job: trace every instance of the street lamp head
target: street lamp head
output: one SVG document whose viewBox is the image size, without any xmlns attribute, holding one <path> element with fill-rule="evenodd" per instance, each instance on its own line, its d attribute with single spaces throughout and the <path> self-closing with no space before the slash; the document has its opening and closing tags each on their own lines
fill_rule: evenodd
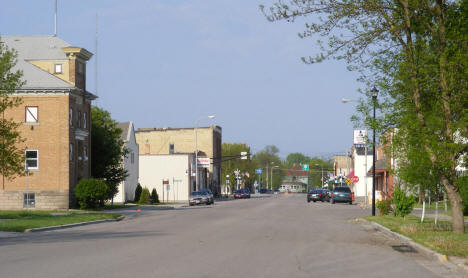
<svg viewBox="0 0 468 278">
<path fill-rule="evenodd" d="M 214 119 L 215 117 L 215 115 L 211 115 L 207 117 L 210 119 Z"/>
<path fill-rule="evenodd" d="M 341 101 L 343 103 L 347 103 L 353 101 L 350 99 L 342 98 Z"/>
<path fill-rule="evenodd" d="M 373 98 L 377 98 L 377 97 L 379 90 L 374 86 L 371 91 L 372 95 Z"/>
</svg>

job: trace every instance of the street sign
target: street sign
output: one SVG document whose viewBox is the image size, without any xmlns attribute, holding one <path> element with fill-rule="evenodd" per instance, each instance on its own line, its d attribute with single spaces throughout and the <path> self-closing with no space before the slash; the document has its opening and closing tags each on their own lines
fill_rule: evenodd
<svg viewBox="0 0 468 278">
<path fill-rule="evenodd" d="M 359 181 L 359 177 L 357 176 L 353 176 L 352 179 L 353 184 L 354 183 L 358 183 Z"/>
<path fill-rule="evenodd" d="M 346 181 L 346 182 L 348 185 L 352 182 L 351 179 L 347 178 Z"/>
<path fill-rule="evenodd" d="M 209 168 L 210 166 L 210 158 L 208 157 L 197 157 L 197 162 L 198 162 L 197 164 L 198 168 Z"/>
<path fill-rule="evenodd" d="M 354 144 L 357 145 L 362 145 L 366 144 L 367 134 L 367 130 L 354 130 Z"/>
<path fill-rule="evenodd" d="M 309 169 L 309 164 L 302 164 L 302 170 L 304 171 L 308 171 Z"/>
<path fill-rule="evenodd" d="M 241 152 L 241 160 L 246 160 L 247 158 L 247 152 Z"/>
<path fill-rule="evenodd" d="M 262 174 L 263 169 L 261 168 L 257 168 L 256 170 L 255 168 L 255 173 L 258 174 Z"/>
</svg>

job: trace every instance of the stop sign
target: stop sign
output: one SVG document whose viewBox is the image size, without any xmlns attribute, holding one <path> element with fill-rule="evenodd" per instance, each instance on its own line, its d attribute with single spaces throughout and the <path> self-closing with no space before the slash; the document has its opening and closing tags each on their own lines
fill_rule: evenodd
<svg viewBox="0 0 468 278">
<path fill-rule="evenodd" d="M 359 177 L 357 176 L 356 176 L 352 177 L 353 184 L 354 183 L 358 183 L 359 181 Z"/>
</svg>

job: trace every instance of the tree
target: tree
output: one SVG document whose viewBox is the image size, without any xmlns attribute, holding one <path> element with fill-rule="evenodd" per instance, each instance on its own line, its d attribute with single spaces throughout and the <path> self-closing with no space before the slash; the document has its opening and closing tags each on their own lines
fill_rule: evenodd
<svg viewBox="0 0 468 278">
<path fill-rule="evenodd" d="M 311 158 L 301 153 L 290 153 L 286 158 L 286 162 L 288 165 L 292 165 L 296 164 L 298 165 L 302 164 L 306 164 L 310 162 Z"/>
<path fill-rule="evenodd" d="M 151 193 L 151 198 L 150 196 L 151 202 L 152 204 L 156 204 L 160 202 L 159 199 L 159 197 L 155 188 L 154 187 Z"/>
<path fill-rule="evenodd" d="M 84 179 L 79 182 L 74 189 L 74 192 L 79 204 L 82 209 L 90 208 L 94 208 L 101 204 L 103 205 L 108 193 L 109 188 L 104 181 L 97 179 L 91 178 L 89 179 Z"/>
<path fill-rule="evenodd" d="M 272 145 L 267 145 L 264 149 L 258 152 L 253 156 L 253 160 L 258 167 L 263 168 L 262 181 L 263 179 L 262 187 L 266 188 L 267 184 L 272 184 L 273 189 L 277 189 L 280 185 L 283 179 L 284 175 L 284 167 L 283 162 L 279 156 L 278 157 L 279 150 L 276 146 Z M 274 166 L 278 166 L 278 170 L 271 171 L 272 167 L 276 167 Z M 269 180 L 272 175 L 272 181 Z M 276 175 L 273 174 L 275 171 Z"/>
<path fill-rule="evenodd" d="M 229 186 L 232 192 L 235 187 L 237 183 L 234 171 L 238 169 L 240 171 L 242 178 L 245 183 L 245 186 L 251 189 L 256 177 L 255 173 L 256 163 L 249 158 L 245 160 L 240 159 L 241 152 L 246 152 L 250 155 L 250 147 L 245 144 L 241 143 L 222 143 L 222 155 L 221 180 L 224 185 L 228 179 L 229 183 Z M 227 174 L 229 177 L 227 178 Z"/>
<path fill-rule="evenodd" d="M 118 191 L 118 185 L 125 180 L 128 175 L 122 162 L 128 151 L 124 146 L 124 142 L 120 138 L 122 131 L 121 129 L 117 127 L 117 122 L 112 119 L 109 112 L 95 106 L 93 106 L 91 110 L 92 119 L 91 134 L 92 141 L 91 158 L 91 173 L 94 178 L 102 179 L 105 181 L 109 188 L 107 199 L 111 199 L 113 204 L 113 198 Z"/>
<path fill-rule="evenodd" d="M 136 188 L 135 191 L 134 199 L 134 203 L 138 203 L 139 200 L 141 195 L 142 191 L 143 188 L 141 187 L 140 183 L 138 183 Z"/>
<path fill-rule="evenodd" d="M 5 190 L 5 178 L 10 180 L 17 176 L 24 174 L 24 150 L 18 146 L 24 141 L 19 134 L 18 127 L 22 124 L 14 122 L 12 119 L 5 118 L 5 110 L 16 107 L 22 103 L 21 98 L 12 96 L 13 92 L 25 84 L 22 80 L 22 71 L 18 70 L 14 71 L 13 68 L 17 62 L 17 53 L 13 50 L 11 50 L 2 42 L 0 37 L 0 112 L 1 116 L 0 123 L 0 173 L 2 176 L 2 189 Z"/>
<path fill-rule="evenodd" d="M 452 224 L 454 233 L 464 233 L 464 223 L 460 187 L 457 181 L 456 167 L 460 157 L 467 156 L 468 142 L 459 138 L 468 138 L 468 117 L 466 111 L 468 104 L 467 68 L 468 64 L 468 32 L 466 24 L 468 17 L 468 3 L 464 1 L 446 1 L 442 0 L 416 1 L 405 0 L 391 1 L 330 0 L 320 1 L 307 0 L 301 1 L 291 0 L 289 6 L 280 1 L 267 10 L 262 5 L 261 8 L 269 20 L 293 20 L 297 17 L 313 15 L 301 37 L 317 35 L 329 39 L 321 45 L 323 51 L 314 57 L 302 58 L 305 63 L 321 62 L 328 58 L 345 59 L 349 64 L 351 69 L 359 70 L 362 75 L 361 79 L 367 87 L 378 85 L 381 90 L 379 109 L 384 116 L 380 123 L 372 121 L 369 112 L 373 103 L 369 92 L 367 92 L 360 108 L 367 126 L 381 130 L 389 126 L 397 126 L 399 130 L 407 130 L 402 134 L 409 134 L 414 131 L 419 144 L 429 159 L 432 169 L 437 172 L 450 200 L 452 211 Z"/>
</svg>

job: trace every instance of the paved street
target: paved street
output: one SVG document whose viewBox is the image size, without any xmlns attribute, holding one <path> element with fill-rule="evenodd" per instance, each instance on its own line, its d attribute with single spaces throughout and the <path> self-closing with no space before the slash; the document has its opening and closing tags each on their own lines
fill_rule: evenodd
<svg viewBox="0 0 468 278">
<path fill-rule="evenodd" d="M 427 259 L 419 254 L 398 252 L 391 247 L 401 243 L 354 219 L 369 214 L 357 205 L 318 203 L 307 203 L 304 195 L 275 195 L 264 198 L 218 202 L 213 206 L 188 207 L 171 210 L 144 210 L 138 213 L 134 209 L 125 211 L 126 219 L 120 222 L 91 225 L 61 230 L 28 234 L 10 234 L 0 237 L 0 277 L 224 277 L 463 277 L 438 262 Z"/>
</svg>

